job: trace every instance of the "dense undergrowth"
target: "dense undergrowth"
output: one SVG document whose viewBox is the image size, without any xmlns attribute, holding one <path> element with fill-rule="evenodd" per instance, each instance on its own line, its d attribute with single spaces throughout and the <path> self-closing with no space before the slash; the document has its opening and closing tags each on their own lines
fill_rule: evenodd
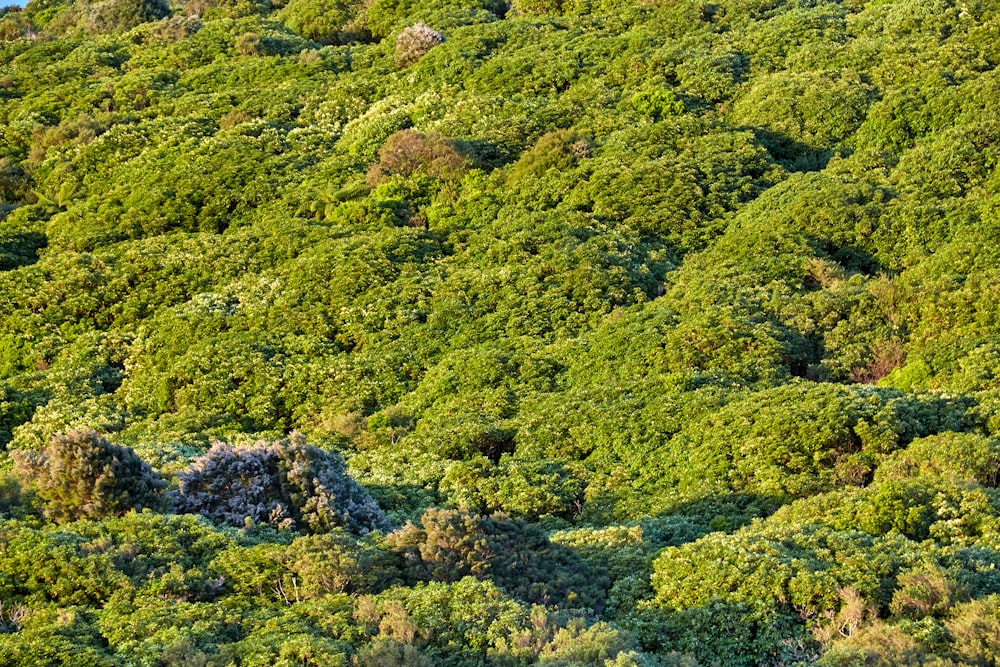
<svg viewBox="0 0 1000 667">
<path fill-rule="evenodd" d="M 1000 6 L 987 0 L 447 0 L 186 0 L 37 0 L 0 11 L 0 657 L 2 665 L 609 665 L 996 665 L 1000 649 Z"/>
</svg>

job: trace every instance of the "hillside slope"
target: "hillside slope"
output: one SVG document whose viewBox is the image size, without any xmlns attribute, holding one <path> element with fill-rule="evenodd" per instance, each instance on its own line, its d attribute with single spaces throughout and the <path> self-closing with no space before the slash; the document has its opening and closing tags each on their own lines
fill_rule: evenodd
<svg viewBox="0 0 1000 667">
<path fill-rule="evenodd" d="M 1000 173 L 1000 4 L 967 1 L 681 0 L 367 0 L 187 0 L 35 0 L 0 14 L 0 664 L 123 665 L 900 665 L 995 665 L 1000 659 Z"/>
</svg>

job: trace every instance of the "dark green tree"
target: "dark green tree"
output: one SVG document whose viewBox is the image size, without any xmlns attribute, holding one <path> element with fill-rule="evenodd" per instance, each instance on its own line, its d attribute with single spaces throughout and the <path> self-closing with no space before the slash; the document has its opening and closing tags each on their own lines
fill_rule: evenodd
<svg viewBox="0 0 1000 667">
<path fill-rule="evenodd" d="M 166 485 L 159 475 L 130 448 L 114 445 L 93 430 L 77 430 L 55 435 L 41 453 L 33 453 L 20 451 L 14 452 L 18 473 L 26 483 L 33 487 L 43 502 L 45 516 L 59 523 L 84 518 L 98 518 L 123 514 L 129 510 L 160 509 L 163 503 L 162 489 Z"/>
</svg>

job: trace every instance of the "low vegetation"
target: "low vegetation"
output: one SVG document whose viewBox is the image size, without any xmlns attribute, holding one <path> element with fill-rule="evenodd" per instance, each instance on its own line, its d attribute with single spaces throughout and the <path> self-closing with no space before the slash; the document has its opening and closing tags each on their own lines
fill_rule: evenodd
<svg viewBox="0 0 1000 667">
<path fill-rule="evenodd" d="M 513 666 L 997 665 L 1000 659 L 1000 414 L 1000 14 L 995 3 L 972 0 L 428 0 L 36 0 L 0 10 L 0 665 Z"/>
</svg>

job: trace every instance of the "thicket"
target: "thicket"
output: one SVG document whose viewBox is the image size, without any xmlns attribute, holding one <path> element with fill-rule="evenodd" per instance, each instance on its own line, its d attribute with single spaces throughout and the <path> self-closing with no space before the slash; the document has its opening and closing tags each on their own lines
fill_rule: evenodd
<svg viewBox="0 0 1000 667">
<path fill-rule="evenodd" d="M 207 453 L 194 459 L 190 466 L 177 474 L 179 488 L 172 501 L 178 512 L 204 515 L 213 521 L 238 526 L 266 523 L 280 529 L 299 528 L 313 532 L 324 532 L 338 527 L 360 534 L 389 528 L 389 524 L 381 510 L 364 489 L 348 476 L 339 457 L 307 444 L 299 434 L 289 440 L 271 443 L 261 442 L 249 447 L 236 447 L 223 443 L 215 443 Z"/>
<path fill-rule="evenodd" d="M 992 665 L 1000 661 L 1000 242 L 999 18 L 995 4 L 978 0 L 676 0 L 369 0 L 33 1 L 0 11 L 0 664 L 213 665 Z"/>
<path fill-rule="evenodd" d="M 44 516 L 58 523 L 86 518 L 96 519 L 123 514 L 131 510 L 161 509 L 164 504 L 162 490 L 167 484 L 132 449 L 112 444 L 92 430 L 80 430 L 55 435 L 42 452 L 12 452 L 18 476 L 44 503 Z"/>
</svg>

